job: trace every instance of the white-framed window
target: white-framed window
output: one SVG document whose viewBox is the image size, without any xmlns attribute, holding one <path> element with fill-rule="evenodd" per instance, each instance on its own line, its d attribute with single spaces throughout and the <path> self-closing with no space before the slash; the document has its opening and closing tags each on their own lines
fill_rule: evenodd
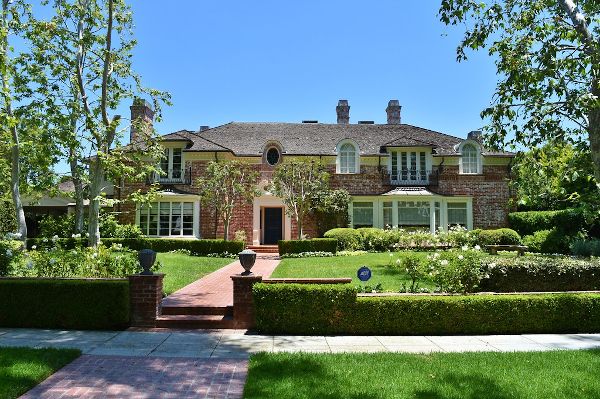
<svg viewBox="0 0 600 399">
<path fill-rule="evenodd" d="M 352 202 L 352 223 L 354 228 L 373 227 L 373 214 L 374 216 L 373 207 L 373 202 Z"/>
<path fill-rule="evenodd" d="M 429 228 L 431 223 L 430 210 L 430 201 L 398 201 L 398 225 L 404 227 L 425 227 Z"/>
<path fill-rule="evenodd" d="M 149 204 L 142 205 L 139 211 L 138 224 L 143 233 L 148 236 L 163 237 L 172 237 L 183 236 L 187 237 L 194 236 L 194 202 L 190 201 L 160 201 Z"/>
<path fill-rule="evenodd" d="M 467 202 L 447 202 L 447 221 L 448 226 L 452 226 L 459 225 L 463 227 L 468 228 L 468 223 Z"/>
<path fill-rule="evenodd" d="M 336 173 L 345 174 L 351 174 L 360 173 L 359 156 L 359 152 L 358 145 L 351 140 L 342 140 L 338 145 L 336 150 L 337 154 L 336 167 Z"/>
<path fill-rule="evenodd" d="M 459 150 L 462 155 L 460 162 L 460 174 L 482 174 L 480 150 L 478 144 L 471 142 L 467 142 L 462 144 Z"/>
<path fill-rule="evenodd" d="M 160 176 L 159 179 L 174 180 L 181 179 L 183 176 L 183 169 L 182 148 L 164 148 L 164 156 L 161 160 L 160 167 L 164 175 Z"/>
<path fill-rule="evenodd" d="M 388 167 L 391 172 L 391 180 L 394 182 L 403 183 L 413 185 L 427 185 L 431 171 L 430 160 L 427 151 L 418 149 L 414 150 L 406 151 L 391 151 L 390 161 Z"/>
</svg>

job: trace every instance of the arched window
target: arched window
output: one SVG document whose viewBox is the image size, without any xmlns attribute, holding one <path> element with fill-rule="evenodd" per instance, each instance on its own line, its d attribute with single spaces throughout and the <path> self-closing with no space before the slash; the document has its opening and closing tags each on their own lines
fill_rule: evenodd
<svg viewBox="0 0 600 399">
<path fill-rule="evenodd" d="M 470 143 L 468 143 L 463 145 L 461 151 L 462 155 L 461 164 L 461 173 L 468 174 L 476 174 L 480 173 L 479 156 L 479 152 L 475 145 Z"/>
<path fill-rule="evenodd" d="M 346 174 L 359 173 L 359 156 L 357 146 L 351 142 L 343 142 L 338 145 L 337 173 Z"/>
</svg>

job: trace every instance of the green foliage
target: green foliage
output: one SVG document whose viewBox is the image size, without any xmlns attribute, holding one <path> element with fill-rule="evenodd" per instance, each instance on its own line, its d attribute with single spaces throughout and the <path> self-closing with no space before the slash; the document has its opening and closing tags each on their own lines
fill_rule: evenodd
<svg viewBox="0 0 600 399">
<path fill-rule="evenodd" d="M 544 292 L 600 290 L 600 263 L 598 259 L 589 260 L 577 259 L 566 257 L 539 257 L 524 256 L 519 257 L 487 257 L 485 269 L 486 276 L 481 282 L 481 290 L 485 291 L 506 292 Z"/>
<path fill-rule="evenodd" d="M 23 250 L 23 243 L 16 239 L 12 239 L 12 235 L 7 235 L 2 239 L 0 239 L 0 276 L 6 276 L 8 275 L 12 265 L 19 263 L 23 255 L 22 248 Z"/>
<path fill-rule="evenodd" d="M 251 203 L 254 197 L 260 196 L 260 191 L 256 188 L 255 183 L 258 177 L 258 172 L 251 169 L 248 163 L 237 160 L 224 160 L 217 162 L 211 161 L 207 166 L 203 176 L 197 179 L 197 185 L 200 189 L 199 193 L 202 204 L 212 207 L 219 216 L 224 226 L 224 239 L 227 240 L 229 233 L 229 224 L 235 207 L 244 202 Z"/>
<path fill-rule="evenodd" d="M 440 292 L 447 292 L 449 293 L 462 292 L 466 293 L 473 292 L 484 275 L 480 253 L 477 249 L 471 249 L 464 247 L 459 250 L 449 250 L 427 256 L 428 264 L 427 263 L 428 274 L 432 280 L 436 283 Z"/>
<path fill-rule="evenodd" d="M 581 231 L 586 230 L 588 225 L 582 212 L 574 209 L 567 209 L 558 211 L 535 211 L 511 213 L 508 215 L 510 227 L 522 236 L 531 235 L 537 231 L 544 230 L 549 230 L 554 228 L 558 229 L 567 235 L 575 235 Z"/>
<path fill-rule="evenodd" d="M 536 211 L 559 210 L 574 207 L 580 207 L 584 203 L 597 202 L 598 196 L 590 152 L 586 146 L 580 146 L 576 147 L 571 144 L 557 143 L 548 143 L 541 147 L 532 149 L 524 153 L 519 153 L 511 170 L 513 174 L 512 184 L 516 188 L 517 206 L 520 211 Z"/>
<path fill-rule="evenodd" d="M 378 228 L 360 228 L 355 230 L 360 233 L 361 239 L 361 249 L 369 251 L 375 251 L 380 252 L 389 250 L 389 234 Z"/>
<path fill-rule="evenodd" d="M 9 278 L 0 280 L 0 291 L 4 297 L 0 304 L 0 326 L 16 328 L 78 329 L 120 330 L 128 327 L 130 303 L 129 284 L 128 280 L 32 279 Z"/>
<path fill-rule="evenodd" d="M 412 282 L 408 292 L 414 293 L 417 292 L 417 281 L 422 278 L 426 275 L 426 265 L 423 261 L 422 257 L 415 253 L 408 251 L 403 257 L 401 261 L 401 266 L 411 278 Z"/>
<path fill-rule="evenodd" d="M 594 332 L 600 330 L 600 294 L 479 295 L 435 296 L 357 297 L 355 288 L 348 286 L 285 284 L 260 284 L 253 286 L 253 293 L 257 328 L 267 334 L 326 335 L 344 334 L 359 335 L 436 335 L 459 334 L 496 334 Z"/>
<path fill-rule="evenodd" d="M 537 231 L 534 234 L 523 237 L 523 243 L 527 246 L 529 251 L 533 252 L 549 254 L 570 254 L 570 245 L 571 241 L 579 237 L 567 236 L 560 230 L 556 228 L 552 228 L 554 229 Z"/>
<path fill-rule="evenodd" d="M 317 226 L 317 231 L 319 236 L 323 236 L 326 231 L 337 228 L 347 227 L 349 222 L 348 208 L 351 198 L 349 193 L 344 189 L 337 189 L 335 190 L 325 190 L 317 192 L 314 203 L 313 213 Z"/>
<path fill-rule="evenodd" d="M 519 234 L 515 231 L 511 229 L 505 228 L 493 230 L 481 230 L 478 235 L 478 243 L 483 246 L 492 245 L 521 245 L 521 238 Z"/>
<path fill-rule="evenodd" d="M 325 252 L 333 254 L 337 253 L 337 240 L 332 238 L 316 238 L 318 239 L 302 240 L 281 240 L 278 242 L 279 254 L 281 255 L 305 253 L 306 252 Z"/>
<path fill-rule="evenodd" d="M 316 206 L 317 198 L 322 196 L 329 191 L 329 175 L 324 169 L 324 164 L 320 159 L 306 158 L 301 158 L 297 159 L 288 159 L 283 161 L 275 168 L 273 178 L 268 190 L 274 195 L 280 198 L 286 206 L 286 213 L 291 217 L 295 218 L 298 226 L 298 239 L 304 239 L 303 222 L 306 215 Z"/>
<path fill-rule="evenodd" d="M 0 199 L 0 236 L 3 236 L 8 233 L 13 233 L 17 231 L 17 223 L 13 205 L 11 201 L 2 199 Z"/>
<path fill-rule="evenodd" d="M 357 230 L 350 228 L 337 228 L 327 231 L 324 235 L 325 238 L 333 238 L 337 240 L 338 244 L 338 250 L 347 250 L 351 251 L 361 249 L 362 238 L 361 234 Z"/>
<path fill-rule="evenodd" d="M 595 238 L 589 240 L 577 239 L 570 243 L 570 248 L 572 253 L 577 256 L 592 257 L 600 257 L 600 239 Z"/>
<path fill-rule="evenodd" d="M 56 236 L 63 238 L 73 237 L 73 232 L 75 228 L 75 214 L 67 214 L 56 217 L 52 216 L 44 216 L 39 225 L 40 232 L 38 236 L 48 238 Z M 100 214 L 99 225 L 100 233 L 103 238 L 136 238 L 144 236 L 138 225 L 121 225 L 112 214 Z M 87 230 L 87 219 L 84 225 Z"/>
</svg>

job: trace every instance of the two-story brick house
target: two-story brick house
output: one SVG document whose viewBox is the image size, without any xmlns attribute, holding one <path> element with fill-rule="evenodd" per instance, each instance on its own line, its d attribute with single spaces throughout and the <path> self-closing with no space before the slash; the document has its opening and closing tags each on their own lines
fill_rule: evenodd
<svg viewBox="0 0 600 399">
<path fill-rule="evenodd" d="M 349 124 L 349 103 L 341 99 L 336 107 L 338 124 L 327 124 L 310 121 L 299 123 L 230 123 L 213 128 L 203 127 L 198 131 L 183 130 L 163 136 L 165 158 L 160 165 L 165 174 L 154 178 L 162 186 L 163 196 L 150 206 L 136 207 L 132 204 L 121 204 L 118 209 L 122 222 L 139 225 L 147 236 L 168 237 L 196 237 L 213 238 L 222 236 L 222 228 L 213 211 L 200 206 L 196 181 L 211 160 L 238 159 L 247 162 L 260 173 L 261 196 L 254 199 L 252 204 L 240 204 L 231 220 L 230 235 L 239 230 L 245 230 L 250 245 L 275 244 L 278 239 L 291 239 L 297 236 L 295 223 L 285 212 L 283 203 L 267 191 L 274 168 L 286 158 L 305 156 L 317 157 L 327 164 L 331 188 L 344 188 L 351 194 L 350 217 L 352 227 L 396 227 L 437 229 L 459 224 L 469 229 L 507 227 L 508 200 L 512 197 L 509 182 L 513 153 L 488 151 L 478 141 L 479 132 L 472 132 L 464 139 L 401 123 L 398 100 L 390 101 L 387 108 L 387 124 L 377 124 L 367 121 Z M 131 106 L 132 118 L 145 118 L 147 122 L 152 122 L 152 110 L 145 104 Z M 147 187 L 148 181 L 115 188 L 115 195 L 118 199 L 131 191 Z M 304 230 L 311 236 L 316 236 L 316 225 L 309 223 Z"/>
</svg>

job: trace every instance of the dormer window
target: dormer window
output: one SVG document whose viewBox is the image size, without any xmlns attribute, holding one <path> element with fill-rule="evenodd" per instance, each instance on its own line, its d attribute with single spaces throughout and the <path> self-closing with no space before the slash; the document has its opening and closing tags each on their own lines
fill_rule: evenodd
<svg viewBox="0 0 600 399">
<path fill-rule="evenodd" d="M 266 154 L 266 159 L 268 164 L 272 166 L 276 166 L 280 159 L 280 154 L 277 148 L 273 147 L 272 147 L 270 148 L 269 148 Z"/>
<path fill-rule="evenodd" d="M 480 151 L 478 146 L 475 143 L 467 142 L 463 143 L 459 149 L 462 155 L 460 163 L 460 174 L 478 174 L 482 173 L 480 158 Z"/>
<path fill-rule="evenodd" d="M 336 172 L 342 174 L 350 174 L 359 173 L 360 171 L 358 146 L 350 140 L 344 140 L 338 144 L 337 151 L 338 156 L 336 163 L 337 168 Z"/>
</svg>

